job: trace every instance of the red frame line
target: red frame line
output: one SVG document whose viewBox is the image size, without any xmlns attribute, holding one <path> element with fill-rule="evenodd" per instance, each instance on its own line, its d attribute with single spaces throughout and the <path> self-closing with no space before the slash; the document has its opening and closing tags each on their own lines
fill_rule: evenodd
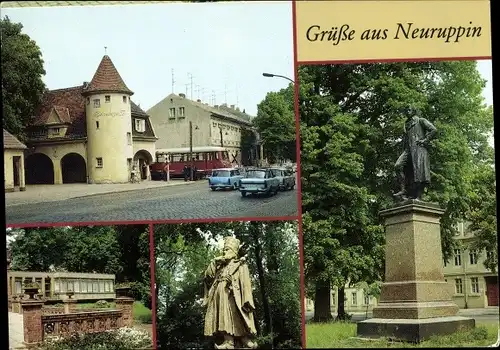
<svg viewBox="0 0 500 350">
<path fill-rule="evenodd" d="M 68 222 L 46 223 L 7 224 L 5 228 L 22 228 L 45 227 L 77 226 L 102 226 L 125 225 L 173 224 L 196 223 L 222 222 L 243 221 L 297 221 L 300 216 L 278 216 L 274 217 L 248 217 L 216 218 L 202 218 L 184 219 L 146 220 L 114 221 L 83 222 Z M 299 213 L 300 211 L 300 204 L 299 206 Z"/>
<path fill-rule="evenodd" d="M 157 310 L 156 306 L 157 302 L 156 297 L 156 293 L 155 266 L 156 266 L 155 262 L 154 247 L 154 226 L 151 222 L 149 225 L 149 239 L 150 261 L 150 288 L 152 308 L 152 334 L 153 346 L 155 350 L 158 349 L 157 340 Z"/>
<path fill-rule="evenodd" d="M 303 247 L 302 214 L 301 178 L 300 151 L 300 121 L 299 98 L 299 71 L 298 73 L 299 63 L 297 60 L 298 55 L 297 46 L 297 36 L 296 13 L 296 0 L 292 0 L 292 14 L 293 36 L 294 66 L 294 106 L 296 125 L 296 152 L 297 174 L 298 179 L 297 184 L 298 208 L 299 261 L 300 275 L 300 299 L 301 321 L 301 343 L 303 349 L 306 349 L 305 313 L 305 306 L 304 302 L 305 292 L 304 260 Z"/>
<path fill-rule="evenodd" d="M 412 58 L 390 59 L 375 59 L 353 60 L 334 60 L 312 61 L 299 61 L 296 63 L 300 66 L 301 65 L 314 65 L 337 64 L 357 64 L 380 63 L 387 63 L 410 62 L 426 62 L 449 61 L 461 61 L 465 60 L 469 61 L 474 60 L 491 60 L 493 56 L 472 56 L 470 57 L 445 57 L 423 58 Z"/>
</svg>

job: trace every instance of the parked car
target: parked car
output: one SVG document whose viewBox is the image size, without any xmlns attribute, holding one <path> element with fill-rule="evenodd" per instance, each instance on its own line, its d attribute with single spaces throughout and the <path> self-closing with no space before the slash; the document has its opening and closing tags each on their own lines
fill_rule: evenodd
<svg viewBox="0 0 500 350">
<path fill-rule="evenodd" d="M 234 190 L 238 188 L 239 182 L 243 177 L 238 169 L 228 168 L 223 168 L 217 169 L 212 170 L 211 174 L 208 178 L 209 185 L 210 189 L 214 191 L 218 189 L 232 189 Z"/>
<path fill-rule="evenodd" d="M 274 174 L 271 169 L 265 168 L 257 168 L 255 169 L 247 170 L 245 177 L 240 180 L 239 190 L 243 198 L 248 194 L 262 194 L 271 195 L 276 194 L 279 190 L 279 186 L 280 180 L 274 176 Z"/>
<path fill-rule="evenodd" d="M 271 170 L 274 174 L 279 180 L 279 187 L 282 191 L 295 189 L 294 188 L 296 184 L 296 177 L 294 173 L 290 170 L 285 168 L 272 168 Z"/>
</svg>

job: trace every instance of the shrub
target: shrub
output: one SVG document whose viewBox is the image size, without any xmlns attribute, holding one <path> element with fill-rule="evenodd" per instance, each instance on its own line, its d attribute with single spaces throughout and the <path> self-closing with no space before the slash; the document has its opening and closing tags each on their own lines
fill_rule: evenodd
<svg viewBox="0 0 500 350">
<path fill-rule="evenodd" d="M 112 330 L 98 333 L 74 334 L 66 338 L 55 338 L 46 341 L 38 348 L 41 350 L 71 350 L 75 349 L 84 350 L 112 350 L 135 349 L 151 348 L 152 341 L 148 333 L 131 328 L 124 327 L 117 330 Z"/>
</svg>

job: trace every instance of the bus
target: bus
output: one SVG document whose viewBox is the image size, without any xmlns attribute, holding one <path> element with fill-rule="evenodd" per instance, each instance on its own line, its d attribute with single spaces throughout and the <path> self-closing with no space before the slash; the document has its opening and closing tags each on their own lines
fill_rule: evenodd
<svg viewBox="0 0 500 350">
<path fill-rule="evenodd" d="M 166 180 L 167 168 L 169 169 L 169 174 L 170 178 L 181 178 L 185 176 L 183 170 L 185 165 L 196 167 L 195 179 L 203 178 L 210 174 L 212 169 L 234 167 L 229 158 L 229 154 L 226 148 L 214 146 L 206 146 L 204 147 L 192 147 L 192 154 L 189 147 L 181 148 L 158 149 L 156 152 L 156 162 L 150 165 L 151 180 Z M 193 160 L 190 161 L 192 155 Z"/>
</svg>

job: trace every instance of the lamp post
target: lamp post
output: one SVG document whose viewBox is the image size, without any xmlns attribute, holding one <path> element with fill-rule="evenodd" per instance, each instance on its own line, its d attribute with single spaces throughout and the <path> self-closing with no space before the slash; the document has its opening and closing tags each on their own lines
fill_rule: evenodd
<svg viewBox="0 0 500 350">
<path fill-rule="evenodd" d="M 286 77 L 287 76 L 280 75 L 269 73 L 263 73 L 261 74 L 265 77 L 271 77 L 269 78 L 275 77 L 282 78 L 287 80 L 294 84 L 295 84 L 295 81 L 290 78 Z"/>
</svg>

